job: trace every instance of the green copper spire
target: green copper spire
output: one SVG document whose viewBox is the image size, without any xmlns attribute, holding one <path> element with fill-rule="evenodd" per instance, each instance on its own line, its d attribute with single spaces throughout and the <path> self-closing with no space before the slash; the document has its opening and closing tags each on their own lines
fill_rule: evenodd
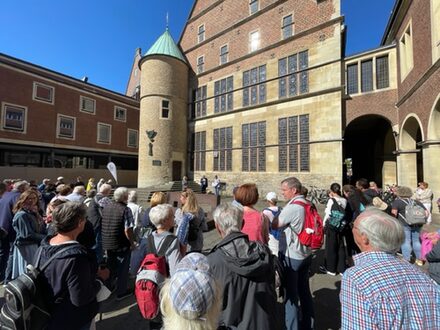
<svg viewBox="0 0 440 330">
<path fill-rule="evenodd" d="M 145 56 L 156 54 L 161 55 L 165 55 L 174 57 L 186 63 L 186 61 L 184 57 L 176 44 L 173 39 L 167 28 L 166 30 L 146 53 Z"/>
</svg>

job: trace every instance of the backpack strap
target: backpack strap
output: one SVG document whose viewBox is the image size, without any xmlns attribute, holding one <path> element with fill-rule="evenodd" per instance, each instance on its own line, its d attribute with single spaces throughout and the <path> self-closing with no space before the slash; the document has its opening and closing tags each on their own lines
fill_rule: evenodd
<svg viewBox="0 0 440 330">
<path fill-rule="evenodd" d="M 42 248 L 41 247 L 39 248 L 37 253 L 38 253 L 36 258 L 35 267 L 40 269 L 41 272 L 43 272 L 54 259 L 63 253 L 74 248 L 77 248 L 80 244 L 78 243 L 76 244 L 75 244 L 64 247 L 58 251 L 53 255 L 40 267 L 39 266 L 40 261 L 42 252 Z"/>
<path fill-rule="evenodd" d="M 151 233 L 147 238 L 147 249 L 148 253 L 152 253 L 157 255 L 157 251 L 154 242 L 154 237 Z"/>
<path fill-rule="evenodd" d="M 157 253 L 158 256 L 165 256 L 168 249 L 177 237 L 173 235 L 167 235 L 161 243 L 161 245 L 158 252 Z"/>
</svg>

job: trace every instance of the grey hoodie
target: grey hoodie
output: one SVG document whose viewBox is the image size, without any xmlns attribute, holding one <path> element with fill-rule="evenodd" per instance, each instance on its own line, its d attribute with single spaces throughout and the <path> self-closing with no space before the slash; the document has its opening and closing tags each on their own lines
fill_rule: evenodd
<svg viewBox="0 0 440 330">
<path fill-rule="evenodd" d="M 236 232 L 228 235 L 211 250 L 207 257 L 214 275 L 223 289 L 223 304 L 219 324 L 234 327 L 238 329 L 281 329 L 279 323 L 282 318 L 277 315 L 275 285 L 275 273 L 272 255 L 267 247 L 257 242 L 250 242 L 247 235 L 240 232 Z"/>
</svg>

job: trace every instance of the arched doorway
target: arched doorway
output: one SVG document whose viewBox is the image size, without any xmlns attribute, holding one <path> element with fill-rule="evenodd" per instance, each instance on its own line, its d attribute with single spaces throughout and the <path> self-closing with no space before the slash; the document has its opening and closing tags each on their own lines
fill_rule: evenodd
<svg viewBox="0 0 440 330">
<path fill-rule="evenodd" d="M 377 115 L 367 115 L 354 119 L 346 128 L 344 134 L 344 159 L 351 159 L 352 167 L 352 177 L 344 176 L 344 182 L 353 184 L 357 179 L 362 178 L 375 181 L 381 186 L 396 183 L 396 157 L 395 153 L 396 147 L 396 143 L 392 128 L 388 119 Z M 343 172 L 347 174 L 347 169 Z"/>
<path fill-rule="evenodd" d="M 440 176 L 438 173 L 440 166 L 440 93 L 437 97 L 436 101 L 433 105 L 428 123 L 427 138 L 423 147 L 424 181 L 428 182 L 429 186 L 432 190 L 434 195 L 433 205 L 432 209 L 433 213 L 439 213 L 439 209 L 435 206 L 435 202 L 440 196 Z"/>
<path fill-rule="evenodd" d="M 413 116 L 411 116 L 406 118 L 402 126 L 399 138 L 399 184 L 414 188 L 417 186 L 417 182 L 423 181 L 424 177 L 423 162 L 423 155 L 421 143 L 424 139 L 419 121 Z"/>
</svg>

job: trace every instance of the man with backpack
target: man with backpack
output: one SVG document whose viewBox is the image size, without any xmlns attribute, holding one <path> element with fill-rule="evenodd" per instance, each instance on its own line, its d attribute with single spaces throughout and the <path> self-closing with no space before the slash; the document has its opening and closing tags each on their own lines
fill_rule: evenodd
<svg viewBox="0 0 440 330">
<path fill-rule="evenodd" d="M 302 193 L 302 184 L 297 178 L 293 177 L 285 178 L 281 183 L 281 191 L 284 198 L 288 201 L 278 218 L 278 227 L 286 227 L 280 239 L 279 246 L 280 254 L 280 259 L 284 267 L 286 283 L 286 301 L 285 305 L 286 323 L 287 329 L 312 329 L 314 324 L 314 307 L 309 285 L 309 271 L 312 259 L 312 250 L 310 246 L 305 245 L 300 241 L 299 237 L 302 233 L 306 217 L 306 209 L 311 210 L 306 207 L 310 202 L 306 201 Z M 298 298 L 300 302 L 302 318 L 301 323 L 299 319 Z"/>
<path fill-rule="evenodd" d="M 151 221 L 157 229 L 145 238 L 147 244 L 142 244 L 142 253 L 145 257 L 142 262 L 136 278 L 135 293 L 140 311 L 144 318 L 150 320 L 150 329 L 161 328 L 161 319 L 159 311 L 159 290 L 165 279 L 174 274 L 176 268 L 182 257 L 178 238 L 169 231 L 174 225 L 174 214 L 173 207 L 168 204 L 160 204 L 150 209 L 149 217 Z"/>
</svg>

